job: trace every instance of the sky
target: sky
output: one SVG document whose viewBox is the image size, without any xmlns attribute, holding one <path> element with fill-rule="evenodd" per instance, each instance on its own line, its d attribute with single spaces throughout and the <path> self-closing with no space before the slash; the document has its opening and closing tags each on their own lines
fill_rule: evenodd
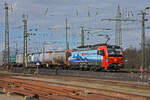
<svg viewBox="0 0 150 100">
<path fill-rule="evenodd" d="M 102 21 L 102 19 L 107 18 L 115 18 L 117 11 L 117 7 L 119 4 L 122 14 L 122 18 L 127 19 L 135 19 L 140 21 L 132 22 L 122 22 L 122 28 L 123 48 L 127 48 L 132 47 L 140 48 L 141 34 L 141 16 L 137 14 L 146 7 L 150 6 L 150 0 L 0 0 L 0 42 L 1 50 L 5 49 L 4 48 L 4 40 L 5 26 L 4 6 L 5 2 L 9 4 L 9 21 L 10 41 L 10 45 L 11 51 L 14 51 L 18 46 L 19 52 L 23 52 L 23 28 L 22 15 L 25 14 L 28 21 L 28 33 L 34 33 L 37 35 L 31 35 L 28 39 L 28 47 L 29 52 L 41 51 L 45 47 L 48 49 L 65 49 L 65 20 L 67 17 L 68 23 L 68 27 L 69 27 L 68 31 L 69 47 L 74 48 L 80 45 L 81 26 L 85 26 L 85 30 L 91 30 L 91 32 L 85 31 L 85 44 L 91 44 L 104 43 L 107 38 L 98 36 L 100 34 L 106 34 L 110 36 L 109 44 L 115 44 L 115 21 Z M 147 28 L 146 33 L 147 40 L 150 36 L 149 31 Z M 145 22 L 146 26 L 150 26 L 150 22 Z M 146 17 L 148 20 L 150 16 L 148 10 L 147 10 L 148 15 Z M 104 28 L 108 28 L 112 30 L 102 30 Z"/>
</svg>

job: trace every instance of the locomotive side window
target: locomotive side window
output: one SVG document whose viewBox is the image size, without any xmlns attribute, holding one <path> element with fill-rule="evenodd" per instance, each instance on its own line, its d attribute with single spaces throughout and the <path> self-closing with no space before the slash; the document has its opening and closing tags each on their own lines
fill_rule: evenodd
<svg viewBox="0 0 150 100">
<path fill-rule="evenodd" d="M 100 50 L 98 50 L 97 53 L 97 55 L 100 55 Z"/>
<path fill-rule="evenodd" d="M 104 50 L 98 50 L 97 53 L 97 55 L 100 55 L 105 56 Z"/>
</svg>

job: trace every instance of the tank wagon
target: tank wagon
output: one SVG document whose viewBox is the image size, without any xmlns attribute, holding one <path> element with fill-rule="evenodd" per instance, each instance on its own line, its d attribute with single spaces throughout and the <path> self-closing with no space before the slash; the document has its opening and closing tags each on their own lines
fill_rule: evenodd
<svg viewBox="0 0 150 100">
<path fill-rule="evenodd" d="M 28 66 L 31 67 L 36 67 L 36 65 L 39 65 L 39 67 L 43 67 L 54 68 L 59 67 L 67 69 L 82 70 L 91 70 L 95 71 L 100 70 L 118 70 L 124 66 L 123 59 L 123 54 L 122 50 L 120 46 L 104 44 L 98 44 L 94 45 L 91 45 L 81 46 L 74 49 L 68 50 L 55 51 L 43 52 L 33 53 L 28 55 Z M 16 56 L 16 59 L 15 66 L 23 66 L 23 54 L 20 54 Z"/>
<path fill-rule="evenodd" d="M 67 59 L 67 55 L 68 51 L 63 50 L 61 51 L 52 51 L 46 52 L 34 53 L 30 55 L 29 55 L 28 59 L 28 63 L 33 66 L 37 64 L 37 63 L 42 67 L 57 67 L 55 66 L 59 67 L 57 66 L 61 67 L 59 66 L 63 67 L 67 66 L 67 61 L 68 63 Z"/>
</svg>

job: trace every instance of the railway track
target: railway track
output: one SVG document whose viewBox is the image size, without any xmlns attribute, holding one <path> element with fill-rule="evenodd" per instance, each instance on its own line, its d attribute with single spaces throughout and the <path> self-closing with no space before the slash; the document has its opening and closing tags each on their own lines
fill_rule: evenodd
<svg viewBox="0 0 150 100">
<path fill-rule="evenodd" d="M 83 91 L 75 89 L 69 89 L 56 86 L 52 86 L 49 84 L 45 82 L 33 81 L 29 80 L 25 80 L 14 78 L 7 78 L 1 77 L 0 82 L 0 87 L 6 90 L 4 91 L 7 92 L 5 91 L 9 92 L 13 92 L 25 95 L 32 97 L 35 97 L 40 100 L 91 100 L 98 98 L 103 98 L 103 100 L 113 99 L 115 100 L 119 100 L 117 99 L 124 100 L 120 98 L 111 97 L 113 96 L 108 96 L 100 94 L 89 94 L 89 95 Z M 90 99 L 87 98 L 87 96 L 90 98 Z"/>
<path fill-rule="evenodd" d="M 58 76 L 67 76 L 71 77 L 69 76 L 76 77 L 86 77 L 91 78 L 106 79 L 116 80 L 131 81 L 142 81 L 147 82 L 149 77 L 150 77 L 150 74 L 148 73 L 143 73 L 143 77 L 141 79 L 141 73 L 133 73 L 117 72 L 99 72 L 83 71 L 67 70 L 61 70 L 47 69 L 41 68 L 38 70 L 38 74 L 43 75 Z M 15 68 L 10 70 L 13 72 L 18 73 L 24 73 L 23 68 Z M 26 69 L 25 73 L 34 74 L 35 71 L 36 73 L 36 68 L 29 68 L 27 69 Z"/>
<path fill-rule="evenodd" d="M 36 80 L 23 79 L 19 78 L 9 77 L 11 76 L 9 75 L 14 76 L 10 74 L 8 75 L 3 75 L 3 77 L 0 77 L 0 87 L 7 92 L 13 92 L 32 97 L 35 97 L 40 100 L 95 100 L 100 100 L 97 98 L 102 98 L 102 100 L 139 100 L 146 100 L 150 98 L 150 97 L 139 95 L 131 93 L 128 93 L 116 91 L 102 89 L 90 88 L 82 86 L 78 86 L 65 84 L 61 83 L 48 82 Z M 89 91 L 91 92 L 89 92 L 85 91 L 85 89 Z M 17 76 L 19 76 L 18 74 Z"/>
<path fill-rule="evenodd" d="M 66 81 L 70 81 L 83 82 L 91 83 L 100 84 L 106 84 L 110 85 L 123 86 L 131 88 L 135 88 L 136 90 L 136 88 L 141 89 L 150 90 L 150 85 L 149 84 L 145 84 L 137 82 L 135 83 L 136 82 L 120 81 L 108 80 L 100 79 L 86 78 L 72 77 L 64 77 L 50 76 L 43 76 L 41 75 L 36 77 L 40 78 L 53 79 Z M 29 76 L 27 77 L 31 77 L 33 76 Z"/>
<path fill-rule="evenodd" d="M 148 81 L 148 84 L 144 83 L 144 84 L 140 82 L 123 81 L 109 80 L 99 79 L 93 78 L 89 78 L 75 77 L 67 77 L 69 76 L 65 77 L 61 76 L 62 77 L 56 76 L 50 76 L 42 75 L 34 76 L 30 74 L 31 75 L 21 74 L 13 73 L 13 76 L 20 76 L 31 77 L 49 79 L 53 79 L 66 81 L 70 81 L 83 82 L 93 83 L 100 84 L 105 84 L 112 85 L 123 86 L 131 88 L 135 88 L 136 90 L 136 88 L 141 89 L 150 90 L 150 86 Z M 6 74 L 6 75 L 4 74 L 0 74 L 0 75 L 5 76 L 12 76 L 12 72 L 11 74 Z"/>
</svg>

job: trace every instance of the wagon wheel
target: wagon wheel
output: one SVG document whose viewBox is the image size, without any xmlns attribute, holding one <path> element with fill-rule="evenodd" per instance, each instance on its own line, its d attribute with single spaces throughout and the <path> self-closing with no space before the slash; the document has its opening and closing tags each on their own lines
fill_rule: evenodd
<svg viewBox="0 0 150 100">
<path fill-rule="evenodd" d="M 93 68 L 91 67 L 88 69 L 91 71 L 93 71 Z"/>
<path fill-rule="evenodd" d="M 94 67 L 93 70 L 95 73 L 97 71 L 97 67 Z"/>
</svg>

